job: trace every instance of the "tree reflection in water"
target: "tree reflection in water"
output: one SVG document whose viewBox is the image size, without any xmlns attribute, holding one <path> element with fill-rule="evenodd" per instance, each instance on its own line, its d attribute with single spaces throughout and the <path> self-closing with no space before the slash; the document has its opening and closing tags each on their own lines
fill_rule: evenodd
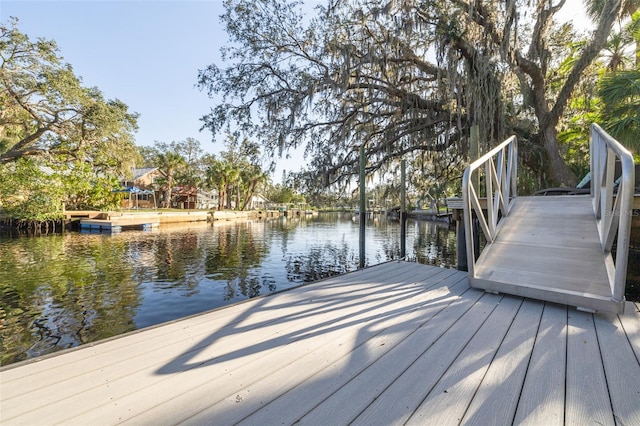
<svg viewBox="0 0 640 426">
<path fill-rule="evenodd" d="M 126 231 L 115 235 L 70 233 L 30 238 L 1 237 L 0 242 L 0 342 L 1 363 L 6 364 L 117 335 L 133 330 L 205 311 L 238 301 L 358 269 L 358 225 L 349 214 L 322 214 L 316 217 L 238 222 L 222 222 L 163 227 L 152 232 Z M 408 259 L 444 266 L 455 266 L 455 237 L 446 226 L 408 221 Z M 400 245 L 399 223 L 378 217 L 368 220 L 366 264 L 371 265 L 398 258 Z"/>
<path fill-rule="evenodd" d="M 117 240 L 92 235 L 82 239 L 68 238 L 64 234 L 51 236 L 10 240 L 3 239 L 0 243 L 0 334 L 0 349 L 2 364 L 13 362 L 121 334 L 136 329 L 133 319 L 139 302 L 139 294 L 132 276 L 132 270 L 123 259 L 127 257 L 127 245 Z"/>
</svg>

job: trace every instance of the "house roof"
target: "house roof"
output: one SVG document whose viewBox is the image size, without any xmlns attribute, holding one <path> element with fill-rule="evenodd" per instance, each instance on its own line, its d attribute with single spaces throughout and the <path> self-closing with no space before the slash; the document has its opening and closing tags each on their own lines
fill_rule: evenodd
<svg viewBox="0 0 640 426">
<path fill-rule="evenodd" d="M 196 187 L 184 186 L 177 186 L 172 189 L 172 195 L 177 196 L 192 196 L 197 194 L 197 189 Z"/>
<path fill-rule="evenodd" d="M 252 200 L 255 201 L 270 202 L 268 201 L 270 200 L 260 193 L 254 193 L 252 197 Z"/>
<path fill-rule="evenodd" d="M 133 180 L 136 180 L 144 176 L 157 170 L 160 170 L 156 167 L 152 167 L 148 168 L 135 168 L 132 170 L 133 174 Z"/>
</svg>

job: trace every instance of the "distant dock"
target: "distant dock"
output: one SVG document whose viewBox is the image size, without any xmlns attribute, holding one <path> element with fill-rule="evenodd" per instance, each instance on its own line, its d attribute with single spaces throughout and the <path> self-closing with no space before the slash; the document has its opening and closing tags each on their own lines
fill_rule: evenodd
<svg viewBox="0 0 640 426">
<path fill-rule="evenodd" d="M 73 211 L 65 212 L 67 220 L 79 220 L 80 230 L 95 231 L 118 232 L 128 229 L 137 229 L 148 230 L 156 228 L 163 224 L 170 224 L 196 222 L 206 222 L 242 220 L 276 217 L 281 215 L 279 211 L 266 210 L 244 211 L 229 211 L 225 210 L 219 211 L 210 210 L 192 211 L 164 211 L 117 212 Z"/>
<path fill-rule="evenodd" d="M 492 294 L 470 288 L 464 272 L 406 262 L 394 261 L 147 329 L 58 354 L 0 369 L 0 424 L 52 424 L 309 424 L 558 425 L 567 424 L 640 425 L 640 314 L 638 304 L 627 302 L 624 314 L 592 314 L 559 304 L 514 296 Z"/>
<path fill-rule="evenodd" d="M 163 211 L 155 212 L 105 212 L 91 218 L 84 219 L 80 219 L 80 230 L 90 230 L 114 232 L 118 232 L 125 229 L 140 229 L 147 230 L 155 228 L 164 223 L 175 223 L 207 221 L 209 216 L 209 211 L 187 211 L 183 212 Z"/>
</svg>

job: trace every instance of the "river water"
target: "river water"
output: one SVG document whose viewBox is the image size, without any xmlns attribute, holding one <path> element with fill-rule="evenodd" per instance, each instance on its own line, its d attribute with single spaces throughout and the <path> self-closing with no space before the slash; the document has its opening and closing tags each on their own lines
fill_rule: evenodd
<svg viewBox="0 0 640 426">
<path fill-rule="evenodd" d="M 348 213 L 322 213 L 318 216 L 289 219 L 283 218 L 236 222 L 199 223 L 176 226 L 164 226 L 152 231 L 127 231 L 114 235 L 71 232 L 37 237 L 0 237 L 0 363 L 4 365 L 117 335 L 212 309 L 249 298 L 354 270 L 359 266 L 359 223 Z M 406 249 L 408 260 L 445 267 L 456 267 L 456 241 L 454 229 L 443 223 L 408 220 Z M 366 266 L 400 258 L 400 227 L 398 222 L 377 216 L 368 219 L 366 230 Z M 640 252 L 635 248 L 630 252 L 627 299 L 640 301 Z"/>
<path fill-rule="evenodd" d="M 68 233 L 38 237 L 0 237 L 0 352 L 2 365 L 38 356 L 205 311 L 252 297 L 357 269 L 359 262 L 359 224 L 348 213 L 322 213 L 318 216 L 290 219 L 284 218 L 237 222 L 196 223 L 185 226 L 165 226 L 153 231 L 127 231 L 117 234 Z M 409 220 L 407 226 L 407 259 L 445 267 L 456 267 L 455 232 L 443 223 Z M 400 257 L 400 223 L 377 216 L 368 219 L 366 231 L 366 265 L 372 265 Z"/>
</svg>

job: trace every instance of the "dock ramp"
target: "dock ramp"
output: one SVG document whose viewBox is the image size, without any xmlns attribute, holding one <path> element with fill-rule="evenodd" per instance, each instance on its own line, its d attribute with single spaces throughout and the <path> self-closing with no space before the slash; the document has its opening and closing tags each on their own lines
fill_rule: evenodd
<svg viewBox="0 0 640 426">
<path fill-rule="evenodd" d="M 511 294 L 574 306 L 582 310 L 622 313 L 625 304 L 624 297 L 635 180 L 633 158 L 631 154 L 597 125 L 593 125 L 591 132 L 591 190 L 589 195 L 578 195 L 539 197 L 517 197 L 517 141 L 513 136 L 470 165 L 465 172 L 463 180 L 463 201 L 465 228 L 469 230 L 479 229 L 486 242 L 481 251 L 474 244 L 473 232 L 466 232 L 466 245 L 470 286 L 492 292 Z M 621 166 L 622 174 L 618 179 L 614 177 L 616 162 Z M 615 242 L 618 256 L 611 254 Z"/>
</svg>

